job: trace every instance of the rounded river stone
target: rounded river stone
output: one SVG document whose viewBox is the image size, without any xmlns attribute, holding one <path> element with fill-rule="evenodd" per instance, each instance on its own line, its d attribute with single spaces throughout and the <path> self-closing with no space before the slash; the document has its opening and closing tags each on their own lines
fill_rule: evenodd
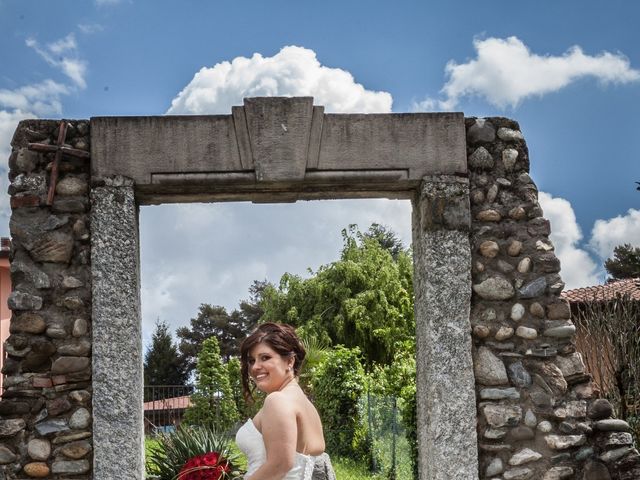
<svg viewBox="0 0 640 480">
<path fill-rule="evenodd" d="M 522 363 L 518 361 L 513 363 L 509 365 L 508 370 L 508 375 L 511 383 L 517 387 L 525 388 L 531 385 L 532 381 L 531 376 Z"/>
<path fill-rule="evenodd" d="M 90 358 L 84 357 L 69 356 L 67 357 L 60 357 L 54 361 L 51 370 L 52 374 L 60 374 L 76 372 L 83 370 L 89 367 L 90 362 Z"/>
<path fill-rule="evenodd" d="M 73 176 L 66 176 L 59 181 L 56 186 L 56 193 L 60 195 L 83 195 L 87 193 L 88 189 L 88 182 L 81 178 Z"/>
<path fill-rule="evenodd" d="M 491 277 L 478 284 L 473 285 L 473 289 L 481 298 L 488 300 L 504 300 L 514 297 L 515 291 L 510 281 L 503 277 L 495 276 L 496 277 Z"/>
<path fill-rule="evenodd" d="M 49 441 L 45 439 L 33 439 L 28 442 L 27 451 L 29 455 L 33 460 L 42 461 L 46 461 L 49 457 L 51 453 L 51 446 Z"/>
<path fill-rule="evenodd" d="M 511 311 L 511 319 L 514 321 L 520 321 L 524 316 L 525 312 L 525 308 L 522 304 L 518 303 L 517 303 L 512 306 Z"/>
<path fill-rule="evenodd" d="M 16 318 L 11 324 L 11 332 L 19 332 L 37 334 L 44 332 L 46 328 L 46 323 L 42 316 L 35 313 L 24 313 Z"/>
<path fill-rule="evenodd" d="M 489 169 L 493 168 L 494 164 L 493 157 L 487 149 L 483 147 L 479 147 L 470 155 L 469 160 L 469 165 L 474 168 Z"/>
<path fill-rule="evenodd" d="M 489 386 L 500 385 L 508 383 L 508 376 L 503 361 L 495 355 L 493 353 L 489 348 L 481 347 L 475 352 L 474 359 L 474 367 L 475 377 L 478 383 Z"/>
<path fill-rule="evenodd" d="M 35 478 L 43 478 L 49 476 L 50 470 L 47 464 L 43 462 L 32 462 L 24 465 L 23 470 L 28 476 Z"/>
<path fill-rule="evenodd" d="M 504 166 L 506 170 L 512 170 L 517 160 L 518 156 L 518 151 L 514 149 L 508 148 L 502 151 L 502 159 Z"/>
<path fill-rule="evenodd" d="M 569 478 L 573 476 L 574 472 L 573 468 L 566 466 L 556 466 L 547 471 L 544 476 L 542 480 L 561 480 Z"/>
<path fill-rule="evenodd" d="M 528 448 L 524 448 L 513 455 L 509 460 L 509 464 L 513 466 L 517 466 L 532 462 L 542 458 L 541 454 Z"/>
<path fill-rule="evenodd" d="M 475 122 L 467 131 L 467 139 L 469 143 L 474 144 L 482 142 L 493 142 L 495 139 L 496 133 L 495 129 L 492 124 L 484 119 L 478 118 Z"/>
<path fill-rule="evenodd" d="M 595 422 L 594 426 L 596 430 L 602 431 L 625 432 L 631 431 L 631 427 L 626 421 L 618 419 L 607 419 L 605 420 L 600 420 Z"/>
<path fill-rule="evenodd" d="M 494 458 L 491 462 L 487 467 L 484 474 L 488 477 L 492 477 L 498 475 L 504 471 L 504 466 L 502 460 L 499 458 Z"/>
<path fill-rule="evenodd" d="M 69 420 L 69 426 L 73 429 L 85 429 L 90 425 L 91 421 L 91 414 L 87 409 L 83 408 L 78 408 L 72 415 Z"/>
<path fill-rule="evenodd" d="M 0 464 L 6 464 L 11 463 L 15 461 L 17 457 L 16 456 L 11 450 L 6 447 L 2 445 L 0 445 Z"/>
<path fill-rule="evenodd" d="M 498 244 L 494 241 L 484 241 L 479 248 L 481 254 L 485 257 L 489 258 L 493 258 L 498 255 L 500 249 Z"/>
<path fill-rule="evenodd" d="M 518 130 L 511 129 L 509 128 L 503 127 L 499 128 L 497 134 L 500 139 L 504 141 L 510 141 L 523 140 L 524 138 L 523 134 Z"/>
<path fill-rule="evenodd" d="M 10 437 L 14 435 L 25 428 L 27 423 L 22 419 L 11 419 L 7 420 L 0 420 L 0 437 Z"/>
<path fill-rule="evenodd" d="M 597 399 L 592 402 L 588 410 L 588 417 L 594 420 L 599 420 L 608 418 L 613 415 L 613 406 L 608 400 L 604 399 Z"/>
<path fill-rule="evenodd" d="M 476 217 L 477 220 L 483 222 L 499 222 L 502 218 L 501 213 L 494 209 L 488 209 L 486 210 L 479 211 Z"/>
</svg>

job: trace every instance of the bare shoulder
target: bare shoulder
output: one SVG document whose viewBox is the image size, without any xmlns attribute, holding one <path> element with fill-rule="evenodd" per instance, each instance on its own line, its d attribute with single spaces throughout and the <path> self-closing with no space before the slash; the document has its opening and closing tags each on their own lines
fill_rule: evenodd
<svg viewBox="0 0 640 480">
<path fill-rule="evenodd" d="M 291 397 L 284 392 L 280 391 L 276 391 L 271 393 L 266 396 L 262 410 L 266 412 L 275 413 L 288 413 L 295 410 L 294 402 Z"/>
</svg>

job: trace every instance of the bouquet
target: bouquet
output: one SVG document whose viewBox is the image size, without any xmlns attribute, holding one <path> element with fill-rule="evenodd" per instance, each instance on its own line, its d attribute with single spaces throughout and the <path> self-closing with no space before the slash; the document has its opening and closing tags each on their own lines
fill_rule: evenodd
<svg viewBox="0 0 640 480">
<path fill-rule="evenodd" d="M 147 458 L 147 473 L 154 476 L 159 480 L 233 480 L 242 478 L 241 473 L 236 466 L 239 455 L 232 450 L 230 438 L 222 432 L 211 426 L 186 426 L 182 425 L 174 432 L 159 435 L 155 440 L 154 445 L 149 447 Z"/>
<path fill-rule="evenodd" d="M 229 461 L 217 452 L 209 452 L 204 454 L 198 455 L 191 458 L 185 463 L 176 478 L 178 480 L 220 480 L 228 478 L 231 468 Z"/>
</svg>

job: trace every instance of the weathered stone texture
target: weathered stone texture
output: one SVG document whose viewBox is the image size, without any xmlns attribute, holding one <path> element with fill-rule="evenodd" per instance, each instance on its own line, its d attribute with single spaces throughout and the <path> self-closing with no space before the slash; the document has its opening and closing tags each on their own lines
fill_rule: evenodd
<svg viewBox="0 0 640 480">
<path fill-rule="evenodd" d="M 14 289 L 8 305 L 13 311 L 3 370 L 5 391 L 0 406 L 3 419 L 0 423 L 0 479 L 53 478 L 55 460 L 52 456 L 52 447 L 69 429 L 69 421 L 72 411 L 68 393 L 70 384 L 91 396 L 90 341 L 86 334 L 90 327 L 91 296 L 89 281 L 74 287 L 78 300 L 75 305 L 76 316 L 79 312 L 88 326 L 74 337 L 66 326 L 74 319 L 63 307 L 65 303 L 65 289 L 59 280 L 68 276 L 90 279 L 90 256 L 81 256 L 90 238 L 89 231 L 83 238 L 73 233 L 72 225 L 87 223 L 89 161 L 63 155 L 60 163 L 57 195 L 73 194 L 85 207 L 64 213 L 55 207 L 58 197 L 54 197 L 54 206 L 48 206 L 46 200 L 54 154 L 36 152 L 28 148 L 28 142 L 56 144 L 60 121 L 31 120 L 20 122 L 12 142 L 13 150 L 9 163 L 11 206 L 10 232 L 12 237 L 11 274 Z M 68 126 L 65 144 L 89 144 L 88 122 L 70 121 Z M 76 435 L 92 436 L 90 423 L 76 423 Z M 82 474 L 91 474 L 91 458 L 90 454 Z M 86 406 L 87 415 L 91 416 L 90 406 Z"/>
<path fill-rule="evenodd" d="M 417 383 L 418 427 L 420 478 L 426 480 L 441 480 L 457 478 L 471 480 L 478 477 L 477 443 L 475 428 L 475 401 L 469 313 L 471 289 L 471 247 L 468 237 L 469 215 L 469 193 L 467 184 L 458 179 L 445 177 L 431 178 L 426 177 L 414 204 L 413 233 L 415 284 L 415 299 L 418 379 Z M 492 378 L 503 374 L 488 373 Z"/>
<path fill-rule="evenodd" d="M 140 320 L 137 207 L 132 184 L 124 179 L 113 179 L 110 185 L 93 188 L 91 227 L 92 234 L 93 338 L 93 391 L 94 475 L 98 478 L 142 478 L 144 469 L 142 400 L 143 396 L 141 324 Z"/>
<path fill-rule="evenodd" d="M 478 433 L 483 440 L 479 447 L 480 472 L 483 478 L 556 480 L 567 478 L 585 480 L 640 478 L 640 466 L 626 422 L 610 418 L 614 413 L 606 400 L 592 398 L 594 394 L 580 354 L 575 351 L 574 336 L 577 327 L 570 321 L 570 307 L 558 296 L 564 285 L 559 275 L 560 264 L 549 239 L 550 227 L 538 204 L 536 188 L 528 174 L 529 164 L 527 148 L 517 123 L 504 118 L 476 119 L 466 119 L 469 175 L 472 194 L 471 217 L 475 220 L 471 229 L 473 276 L 472 314 L 476 385 L 479 395 Z M 502 373 L 498 361 L 506 366 L 507 380 L 502 385 Z M 501 384 L 500 390 L 486 388 L 493 383 Z"/>
</svg>

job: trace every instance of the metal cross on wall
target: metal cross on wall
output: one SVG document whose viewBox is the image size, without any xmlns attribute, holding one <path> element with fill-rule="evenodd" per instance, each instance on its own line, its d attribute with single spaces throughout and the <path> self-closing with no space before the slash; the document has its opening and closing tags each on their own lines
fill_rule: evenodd
<svg viewBox="0 0 640 480">
<path fill-rule="evenodd" d="M 63 120 L 60 123 L 57 141 L 55 145 L 36 143 L 28 143 L 28 149 L 43 153 L 55 153 L 55 158 L 51 169 L 49 187 L 47 198 L 47 205 L 52 206 L 58 177 L 59 165 L 63 155 L 68 155 L 83 159 L 90 158 L 90 153 L 86 151 L 70 147 L 64 145 L 68 126 L 67 122 Z"/>
</svg>

